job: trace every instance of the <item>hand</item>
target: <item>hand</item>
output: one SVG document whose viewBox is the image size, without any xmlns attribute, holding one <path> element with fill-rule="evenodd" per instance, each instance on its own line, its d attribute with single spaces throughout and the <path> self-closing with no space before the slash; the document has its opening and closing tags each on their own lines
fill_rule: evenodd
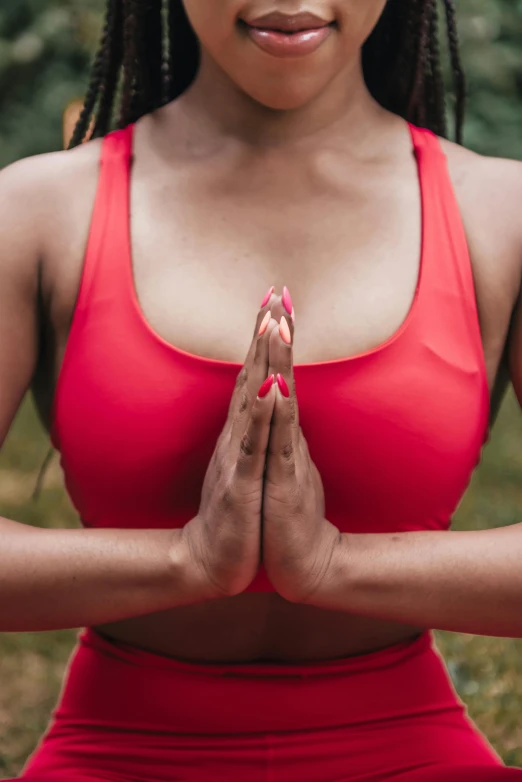
<svg viewBox="0 0 522 782">
<path fill-rule="evenodd" d="M 307 602 L 329 576 L 329 568 L 334 553 L 340 541 L 340 534 L 336 527 L 325 519 L 324 491 L 320 475 L 310 456 L 307 443 L 299 424 L 299 414 L 293 371 L 293 348 L 294 326 L 287 313 L 279 328 L 272 329 L 269 340 L 269 370 L 277 379 L 273 392 L 275 399 L 267 458 L 263 505 L 263 561 L 271 582 L 278 593 L 291 602 Z"/>
<path fill-rule="evenodd" d="M 207 471 L 202 490 L 201 503 L 197 516 L 188 523 L 183 531 L 191 562 L 195 563 L 198 576 L 202 581 L 201 593 L 205 599 L 236 595 L 245 590 L 254 578 L 260 564 L 261 530 L 261 514 L 266 453 L 275 398 L 273 393 L 259 397 L 258 392 L 267 377 L 269 342 L 271 333 L 278 323 L 269 316 L 270 299 L 258 315 L 252 343 L 243 368 L 238 376 L 227 419 Z"/>
</svg>

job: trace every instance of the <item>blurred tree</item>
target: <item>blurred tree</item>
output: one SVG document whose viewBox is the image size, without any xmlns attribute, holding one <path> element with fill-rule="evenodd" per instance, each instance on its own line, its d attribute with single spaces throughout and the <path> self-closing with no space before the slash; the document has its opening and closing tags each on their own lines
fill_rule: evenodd
<svg viewBox="0 0 522 782">
<path fill-rule="evenodd" d="M 20 157 L 60 148 L 62 137 L 62 112 L 71 99 L 83 95 L 88 75 L 91 52 L 98 38 L 103 0 L 20 0 L 12 2 L 0 0 L 0 166 Z"/>
<path fill-rule="evenodd" d="M 468 78 L 469 106 L 466 139 L 468 145 L 488 154 L 522 158 L 522 0 L 458 0 L 461 36 L 463 43 L 463 59 Z"/>
<path fill-rule="evenodd" d="M 0 0 L 0 167 L 19 157 L 59 148 L 61 144 L 61 116 L 66 103 L 84 93 L 91 55 L 99 33 L 104 0 Z M 466 143 L 476 149 L 491 154 L 522 158 L 522 0 L 458 0 L 464 63 L 468 75 L 470 95 Z"/>
</svg>

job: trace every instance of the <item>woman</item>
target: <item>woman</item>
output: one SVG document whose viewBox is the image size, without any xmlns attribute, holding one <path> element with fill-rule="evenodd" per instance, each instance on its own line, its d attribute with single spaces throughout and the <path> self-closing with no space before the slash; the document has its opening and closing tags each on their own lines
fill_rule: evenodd
<svg viewBox="0 0 522 782">
<path fill-rule="evenodd" d="M 522 772 L 506 769 L 464 714 L 426 627 L 515 636 L 521 633 L 521 529 L 461 534 L 447 531 L 510 375 L 519 395 L 522 391 L 521 334 L 517 311 L 522 263 L 522 171 L 518 163 L 485 159 L 445 140 L 445 116 L 435 0 L 221 0 L 172 0 L 165 29 L 160 0 L 109 0 L 104 33 L 72 151 L 20 162 L 1 174 L 0 352 L 2 436 L 30 383 L 61 456 L 68 488 L 85 528 L 67 531 L 31 529 L 2 519 L 0 630 L 21 631 L 84 626 L 51 727 L 22 773 L 29 782 L 138 780 L 318 782 L 469 780 L 476 782 L 521 778 Z M 457 137 L 462 126 L 462 86 L 453 3 L 444 2 L 457 94 Z M 95 138 L 80 147 L 92 117 Z M 107 133 L 116 111 L 120 130 Z M 269 286 L 258 312 L 256 296 Z"/>
</svg>

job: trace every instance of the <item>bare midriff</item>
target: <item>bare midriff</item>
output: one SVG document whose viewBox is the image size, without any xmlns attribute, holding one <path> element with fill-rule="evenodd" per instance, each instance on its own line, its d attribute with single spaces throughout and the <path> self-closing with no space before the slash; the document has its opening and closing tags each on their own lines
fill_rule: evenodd
<svg viewBox="0 0 522 782">
<path fill-rule="evenodd" d="M 336 659 L 375 651 L 413 638 L 421 632 L 419 628 L 290 603 L 275 593 L 248 593 L 237 596 L 174 609 L 169 611 L 105 625 L 95 628 L 106 637 L 173 658 L 197 662 L 316 661 Z"/>
</svg>

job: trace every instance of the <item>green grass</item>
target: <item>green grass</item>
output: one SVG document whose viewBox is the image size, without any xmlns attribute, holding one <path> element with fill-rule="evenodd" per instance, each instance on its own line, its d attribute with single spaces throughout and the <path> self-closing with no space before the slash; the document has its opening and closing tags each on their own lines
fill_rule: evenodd
<svg viewBox="0 0 522 782">
<path fill-rule="evenodd" d="M 43 732 L 59 690 L 64 668 L 75 639 L 75 632 L 0 635 L 0 777 L 16 775 Z M 458 691 L 469 707 L 470 713 L 508 765 L 522 766 L 522 641 L 438 633 L 439 643 Z M 73 526 L 78 523 L 63 491 L 60 471 L 55 458 L 47 474 L 39 501 L 31 500 L 39 467 L 47 452 L 48 442 L 37 421 L 31 404 L 25 403 L 0 456 L 0 515 L 35 525 Z M 462 529 L 484 528 L 512 524 L 522 519 L 522 416 L 511 394 L 506 400 L 481 465 L 458 512 L 455 527 Z"/>
</svg>

